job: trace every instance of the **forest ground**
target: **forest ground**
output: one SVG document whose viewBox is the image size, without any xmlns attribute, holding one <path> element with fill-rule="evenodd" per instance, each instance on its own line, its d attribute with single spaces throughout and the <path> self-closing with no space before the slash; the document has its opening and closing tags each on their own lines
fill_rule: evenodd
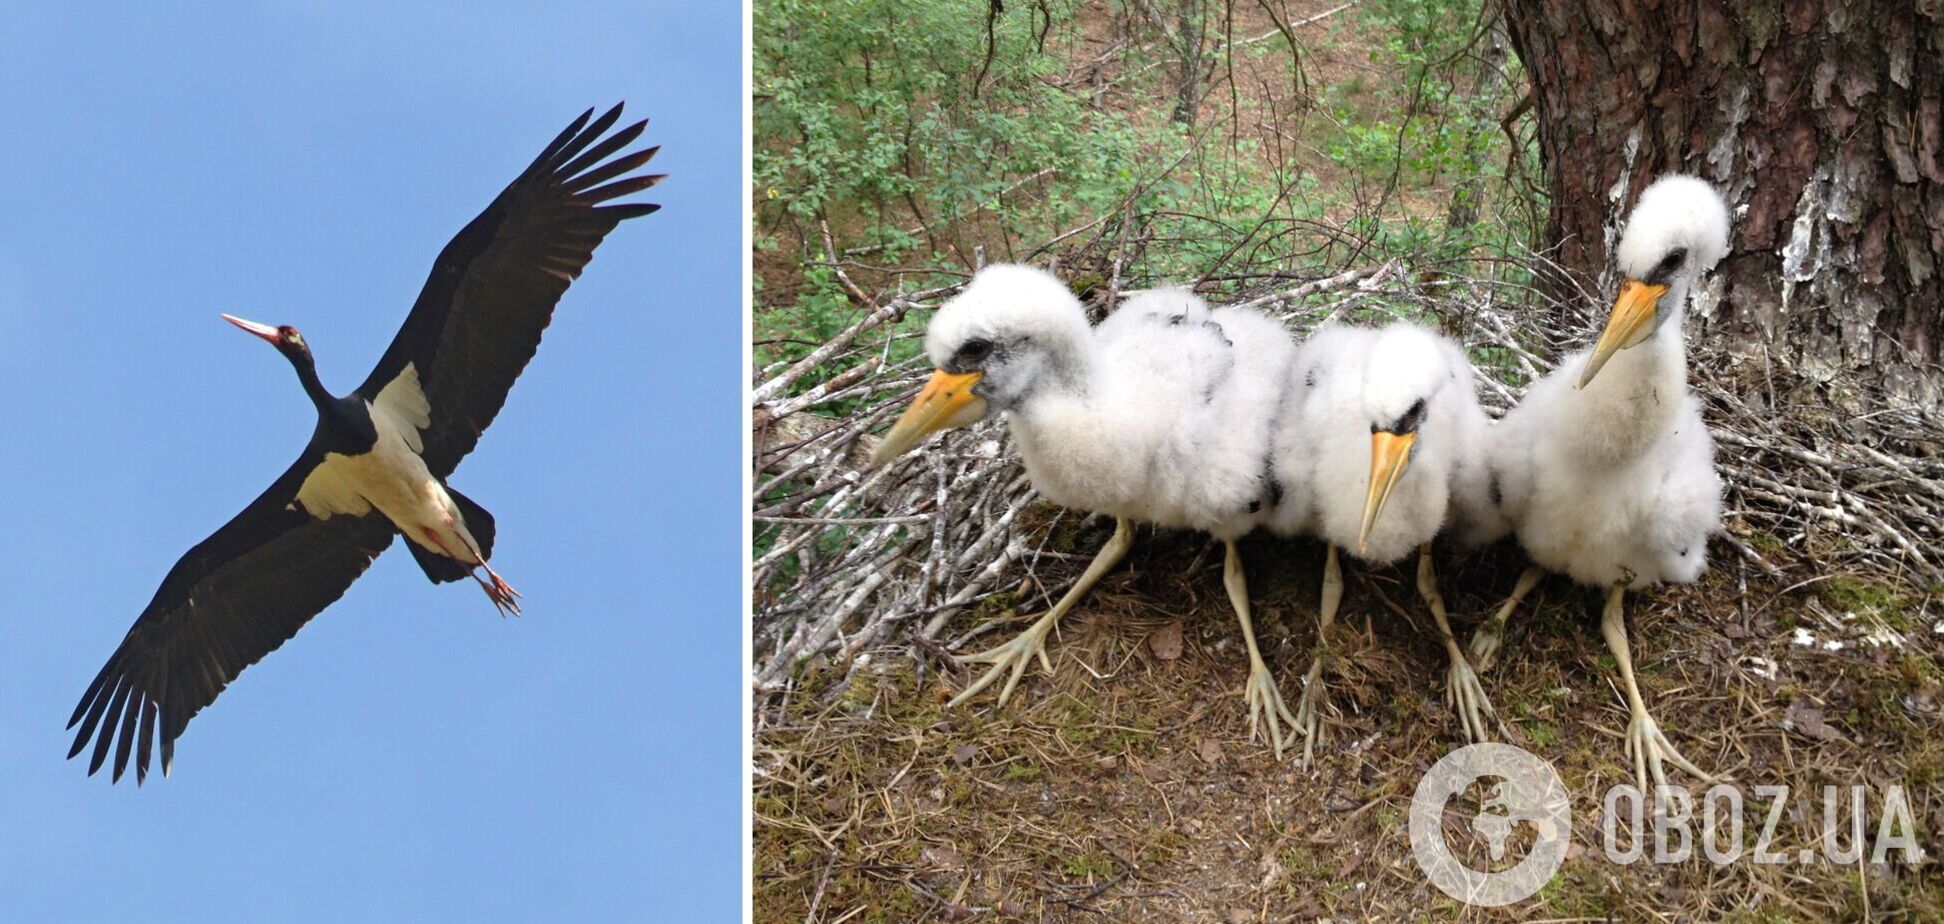
<svg viewBox="0 0 1944 924">
<path fill-rule="evenodd" d="M 1347 566 L 1328 737 L 1310 771 L 1251 737 L 1240 692 L 1248 661 L 1221 584 L 1221 547 L 1193 534 L 1143 532 L 1128 560 L 1087 596 L 1050 645 L 1056 676 L 1032 669 L 1003 710 L 988 692 L 954 712 L 942 709 L 967 676 L 887 650 L 832 703 L 820 706 L 814 669 L 792 699 L 766 711 L 757 745 L 755 870 L 759 921 L 1060 920 L 1308 921 L 1321 920 L 1862 920 L 1940 920 L 1944 902 L 1936 866 L 1757 865 L 1748 851 L 1734 864 L 1615 865 L 1602 849 L 1601 794 L 1633 776 L 1620 739 L 1628 718 L 1611 657 L 1598 634 L 1598 593 L 1550 576 L 1514 617 L 1504 656 L 1484 681 L 1514 741 L 1552 762 L 1573 801 L 1572 847 L 1562 870 L 1537 898 L 1504 912 L 1465 907 L 1433 889 L 1412 860 L 1405 819 L 1418 777 L 1460 741 L 1454 716 L 1440 701 L 1446 657 L 1406 568 Z M 1821 786 L 1869 784 L 1872 833 L 1884 784 L 1903 784 L 1931 855 L 1944 822 L 1938 600 L 1912 598 L 1849 575 L 1771 578 L 1722 552 L 1701 584 L 1629 595 L 1627 616 L 1644 698 L 1673 741 L 1704 769 L 1728 774 L 1748 792 L 1744 839 L 1751 849 L 1769 811 L 1752 786 L 1787 785 L 1792 795 L 1770 849 L 1792 856 L 1822 843 Z M 1314 647 L 1322 547 L 1260 536 L 1242 544 L 1264 655 L 1292 706 Z M 1441 585 L 1462 637 L 1510 591 L 1524 559 L 1503 545 L 1461 558 L 1440 554 Z M 1446 835 L 1482 869 L 1484 844 L 1461 822 L 1478 810 L 1477 792 L 1454 802 Z M 971 650 L 1007 637 L 1025 624 L 1010 611 L 969 614 L 953 628 L 995 625 Z M 1074 537 L 1076 551 L 1096 549 L 1112 526 L 1097 521 Z M 1671 781 L 1700 794 L 1707 784 L 1673 771 Z M 1073 562 L 1042 573 L 1048 582 L 1079 571 Z"/>
</svg>

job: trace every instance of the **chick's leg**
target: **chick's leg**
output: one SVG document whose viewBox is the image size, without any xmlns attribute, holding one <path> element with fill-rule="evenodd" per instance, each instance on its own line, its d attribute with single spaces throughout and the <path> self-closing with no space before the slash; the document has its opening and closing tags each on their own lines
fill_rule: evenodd
<svg viewBox="0 0 1944 924">
<path fill-rule="evenodd" d="M 1276 682 L 1261 656 L 1253 627 L 1245 577 L 1235 542 L 1229 539 L 1226 543 L 1224 584 L 1237 615 L 1247 647 L 1251 666 L 1251 673 L 1245 685 L 1245 700 L 1249 710 L 1251 741 L 1256 737 L 1260 719 L 1266 714 L 1269 740 L 1279 761 L 1282 757 L 1285 741 L 1281 723 L 1287 722 L 1294 729 L 1297 723 L 1284 702 Z"/>
<path fill-rule="evenodd" d="M 1716 782 L 1717 778 L 1702 771 L 1682 755 L 1667 738 L 1646 708 L 1637 686 L 1624 621 L 1623 603 L 1625 583 L 1617 583 L 1610 590 L 1601 621 L 1602 633 L 1618 664 L 1630 712 L 1625 749 L 1634 766 L 1638 786 L 1643 794 L 1656 791 L 1647 789 L 1650 775 L 1655 786 L 1667 786 L 1667 779 L 1663 764 L 1670 763 L 1705 782 Z"/>
<path fill-rule="evenodd" d="M 1325 685 L 1321 676 L 1325 663 L 1328 631 L 1333 623 L 1343 593 L 1343 584 L 1336 545 L 1329 545 L 1322 582 L 1321 604 L 1319 614 L 1318 651 L 1304 679 L 1304 688 L 1293 725 L 1304 733 L 1303 767 L 1307 770 L 1310 765 L 1314 746 L 1320 735 L 1322 722 L 1320 710 L 1325 697 Z"/>
<path fill-rule="evenodd" d="M 1519 604 L 1536 586 L 1544 575 L 1543 569 L 1536 565 L 1530 565 L 1519 578 L 1511 595 L 1502 605 L 1494 615 L 1476 627 L 1470 645 L 1472 666 L 1479 671 L 1488 671 L 1493 665 L 1502 646 L 1507 620 Z"/>
<path fill-rule="evenodd" d="M 1494 740 L 1486 719 L 1503 734 L 1503 727 L 1475 672 L 1457 643 L 1449 625 L 1441 595 L 1437 587 L 1430 543 L 1421 546 L 1417 576 L 1418 591 L 1430 608 L 1451 660 L 1445 700 L 1457 712 L 1466 741 L 1473 743 Z"/>
<path fill-rule="evenodd" d="M 961 660 L 991 663 L 992 667 L 948 703 L 947 709 L 958 706 L 997 680 L 1001 674 L 1010 671 L 1010 675 L 996 702 L 1002 708 L 1010 697 L 1028 664 L 1036 655 L 1048 675 L 1054 671 L 1044 648 L 1045 638 L 1054 626 L 1100 578 L 1108 570 L 1122 560 L 1133 542 L 1133 522 L 1117 517 L 1115 533 L 1101 549 L 1077 582 L 1049 611 L 1013 640 L 989 650 L 966 656 Z"/>
</svg>

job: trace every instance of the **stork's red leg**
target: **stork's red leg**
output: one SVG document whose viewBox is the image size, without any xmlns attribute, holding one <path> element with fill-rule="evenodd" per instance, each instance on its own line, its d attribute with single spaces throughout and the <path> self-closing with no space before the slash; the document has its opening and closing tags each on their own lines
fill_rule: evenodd
<svg viewBox="0 0 1944 924">
<path fill-rule="evenodd" d="M 491 568 L 486 559 L 468 535 L 461 531 L 460 536 L 467 545 L 473 559 L 479 562 L 478 568 L 484 570 L 490 580 L 478 578 L 476 570 L 473 575 L 480 583 L 503 617 L 509 614 L 515 616 L 521 615 L 521 609 L 517 601 L 523 596 Z"/>
<path fill-rule="evenodd" d="M 518 601 L 523 596 L 489 566 L 482 562 L 479 568 L 485 571 L 491 581 L 480 579 L 475 571 L 474 578 L 479 581 L 503 616 L 510 614 L 516 616 L 522 614 Z"/>
<path fill-rule="evenodd" d="M 469 575 L 479 583 L 502 617 L 509 615 L 517 616 L 522 613 L 518 601 L 523 596 L 491 568 L 471 542 L 466 539 L 471 560 L 480 563 L 469 570 Z M 463 564 L 468 558 L 457 553 L 447 545 L 435 530 L 428 528 L 423 531 L 428 540 L 446 556 Z M 484 569 L 491 580 L 479 577 L 479 569 Z"/>
</svg>

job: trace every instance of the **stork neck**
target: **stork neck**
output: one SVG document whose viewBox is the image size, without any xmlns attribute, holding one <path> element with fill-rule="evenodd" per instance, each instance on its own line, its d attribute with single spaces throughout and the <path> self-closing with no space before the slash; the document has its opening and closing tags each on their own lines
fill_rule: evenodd
<svg viewBox="0 0 1944 924">
<path fill-rule="evenodd" d="M 327 413 L 337 399 L 322 384 L 315 367 L 314 360 L 307 354 L 288 357 L 306 393 L 320 413 Z"/>
<path fill-rule="evenodd" d="M 1087 402 L 1097 390 L 1094 378 L 1096 345 L 1091 337 L 1076 340 L 1060 339 L 1043 344 L 1040 351 L 1015 366 L 1002 384 L 995 381 L 986 396 L 997 409 L 1007 412 L 1014 420 L 1034 418 L 1042 407 Z"/>
<path fill-rule="evenodd" d="M 1104 363 L 1094 342 L 1076 344 L 1038 381 L 1029 396 L 1007 411 L 1008 423 L 1035 489 L 1050 501 L 1062 505 L 1098 511 L 1119 510 L 1137 502 L 1149 490 L 1143 474 L 1151 462 L 1153 447 L 1178 425 L 1169 415 L 1157 415 L 1152 401 L 1143 394 L 1141 383 L 1131 382 Z"/>
<path fill-rule="evenodd" d="M 1041 386 L 1043 391 L 1085 401 L 1093 389 L 1096 345 L 1093 339 L 1089 337 L 1054 355 L 1054 362 Z"/>
<path fill-rule="evenodd" d="M 1677 317 L 1671 319 L 1646 341 L 1615 354 L 1592 383 L 1580 391 L 1581 419 L 1588 422 L 1577 441 L 1589 463 L 1617 464 L 1646 453 L 1669 428 L 1684 402 L 1686 392 L 1684 343 Z"/>
<path fill-rule="evenodd" d="M 1633 354 L 1632 361 L 1622 368 L 1622 376 L 1652 387 L 1663 387 L 1676 393 L 1685 389 L 1685 345 L 1679 317 L 1668 319 L 1656 333 L 1633 349 L 1625 352 Z"/>
</svg>

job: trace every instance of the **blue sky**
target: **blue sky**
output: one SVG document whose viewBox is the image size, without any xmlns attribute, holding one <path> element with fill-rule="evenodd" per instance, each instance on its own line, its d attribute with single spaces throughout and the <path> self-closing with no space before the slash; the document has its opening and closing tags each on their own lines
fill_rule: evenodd
<svg viewBox="0 0 1944 924">
<path fill-rule="evenodd" d="M 12 8 L 0 37 L 0 449 L 5 615 L 0 671 L 0 913 L 5 919 L 290 920 L 731 920 L 739 918 L 741 818 L 741 14 L 736 3 L 537 4 L 277 2 L 183 12 L 152 3 L 84 13 L 45 3 Z M 179 739 L 173 777 L 111 786 L 66 757 L 68 712 L 175 560 L 263 489 L 306 443 L 315 415 L 281 356 L 218 318 L 220 312 L 302 328 L 333 391 L 354 388 L 398 328 L 439 248 L 583 109 L 623 99 L 664 150 L 652 165 L 671 179 L 642 197 L 664 210 L 618 228 L 564 299 L 545 341 L 491 430 L 451 481 L 497 516 L 496 567 L 525 594 L 526 616 L 504 621 L 474 585 L 431 586 L 397 544 L 338 604 L 231 686 Z"/>
</svg>

